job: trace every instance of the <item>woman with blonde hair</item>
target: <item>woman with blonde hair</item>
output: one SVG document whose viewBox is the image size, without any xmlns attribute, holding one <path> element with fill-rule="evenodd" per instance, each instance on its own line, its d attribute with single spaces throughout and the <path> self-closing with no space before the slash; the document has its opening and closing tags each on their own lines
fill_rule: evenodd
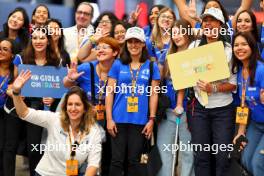
<svg viewBox="0 0 264 176">
<path fill-rule="evenodd" d="M 166 110 L 166 118 L 161 119 L 161 121 L 158 127 L 157 140 L 157 145 L 159 149 L 162 161 L 167 164 L 162 165 L 161 169 L 158 173 L 158 176 L 168 176 L 172 175 L 173 153 L 170 151 L 164 151 L 164 144 L 174 144 L 174 141 L 176 133 L 176 119 L 179 118 L 181 119 L 179 126 L 179 139 L 182 143 L 187 145 L 191 140 L 191 135 L 188 129 L 186 113 L 186 107 L 187 99 L 185 96 L 185 89 L 175 91 L 172 82 L 172 80 L 166 58 L 167 55 L 179 52 L 188 49 L 189 44 L 194 40 L 194 36 L 192 32 L 190 23 L 185 20 L 177 20 L 172 28 L 171 42 L 170 47 L 167 52 L 162 55 L 162 63 L 165 63 L 164 68 L 164 77 L 162 83 L 164 84 L 161 86 L 167 86 L 167 91 L 166 95 L 170 101 L 170 106 Z M 184 150 L 186 151 L 180 151 L 182 156 L 180 161 L 181 163 L 181 176 L 193 176 L 194 174 L 193 164 L 194 160 L 192 151 Z"/>
<path fill-rule="evenodd" d="M 146 39 L 146 45 L 148 52 L 149 56 L 150 56 L 152 61 L 156 61 L 160 63 L 159 60 L 162 54 L 168 50 L 171 40 L 171 28 L 176 19 L 176 17 L 171 8 L 166 7 L 161 10 L 160 11 L 153 28 L 152 32 L 151 37 Z M 162 72 L 163 69 L 162 64 L 160 64 L 159 63 L 159 67 L 161 74 L 163 71 Z"/>
</svg>

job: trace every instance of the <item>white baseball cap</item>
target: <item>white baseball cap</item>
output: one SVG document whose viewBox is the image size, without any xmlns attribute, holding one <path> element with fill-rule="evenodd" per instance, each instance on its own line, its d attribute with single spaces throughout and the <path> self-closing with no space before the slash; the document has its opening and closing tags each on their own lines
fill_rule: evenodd
<svg viewBox="0 0 264 176">
<path fill-rule="evenodd" d="M 141 42 L 145 42 L 146 40 L 145 33 L 144 35 L 144 30 L 142 28 L 136 27 L 132 27 L 130 28 L 126 31 L 125 40 L 132 39 L 130 38 L 135 38 L 141 41 Z"/>
<path fill-rule="evenodd" d="M 225 20 L 223 14 L 221 10 L 217 8 L 212 7 L 210 8 L 205 10 L 205 11 L 201 16 L 202 21 L 203 19 L 204 18 L 208 16 L 214 17 L 214 18 L 218 20 L 224 24 L 225 22 Z"/>
</svg>

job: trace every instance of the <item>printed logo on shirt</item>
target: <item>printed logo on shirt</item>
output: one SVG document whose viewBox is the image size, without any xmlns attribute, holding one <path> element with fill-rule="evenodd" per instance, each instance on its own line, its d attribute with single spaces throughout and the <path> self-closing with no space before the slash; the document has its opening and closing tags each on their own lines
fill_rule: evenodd
<svg viewBox="0 0 264 176">
<path fill-rule="evenodd" d="M 148 69 L 143 69 L 142 72 L 142 74 L 147 75 L 149 75 L 150 70 Z"/>
<path fill-rule="evenodd" d="M 248 87 L 248 91 L 256 91 L 257 88 L 255 87 Z"/>
<path fill-rule="evenodd" d="M 120 74 L 128 74 L 128 72 L 126 71 L 122 71 L 121 69 Z"/>
<path fill-rule="evenodd" d="M 144 75 L 141 75 L 141 79 L 149 80 L 148 79 L 148 77 Z"/>
</svg>

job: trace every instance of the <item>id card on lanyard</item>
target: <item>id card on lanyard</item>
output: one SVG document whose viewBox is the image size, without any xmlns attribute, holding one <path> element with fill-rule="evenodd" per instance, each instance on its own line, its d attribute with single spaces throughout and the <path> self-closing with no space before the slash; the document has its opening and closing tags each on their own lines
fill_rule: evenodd
<svg viewBox="0 0 264 176">
<path fill-rule="evenodd" d="M 74 158 L 76 154 L 76 150 L 78 147 L 81 140 L 83 136 L 83 134 L 81 135 L 80 136 L 79 142 L 76 140 L 73 145 L 72 142 L 71 137 L 72 131 L 70 127 L 70 132 L 68 133 L 69 137 L 70 147 L 70 153 L 71 151 L 70 156 L 71 158 L 67 160 L 66 161 L 66 175 L 69 176 L 77 176 L 78 174 L 78 160 Z"/>
<path fill-rule="evenodd" d="M 236 112 L 236 123 L 243 124 L 243 125 L 247 125 L 249 116 L 249 108 L 245 106 L 246 94 L 247 80 L 244 81 L 243 76 L 242 77 L 242 91 L 241 102 L 241 106 L 239 107 L 237 107 Z"/>
<path fill-rule="evenodd" d="M 138 68 L 136 73 L 136 77 L 135 78 L 132 70 L 131 64 L 128 66 L 130 67 L 130 71 L 132 79 L 132 83 L 131 96 L 130 95 L 127 99 L 127 112 L 138 112 L 138 97 L 135 97 L 135 94 L 136 84 L 140 70 L 141 66 L 141 63 L 139 67 L 140 68 Z"/>
<path fill-rule="evenodd" d="M 107 80 L 99 80 L 99 96 L 98 98 L 99 102 L 96 106 L 96 114 L 97 120 L 104 120 L 105 118 L 105 105 L 103 103 L 103 90 L 105 87 Z M 102 83 L 103 81 L 103 85 L 101 85 Z"/>
</svg>

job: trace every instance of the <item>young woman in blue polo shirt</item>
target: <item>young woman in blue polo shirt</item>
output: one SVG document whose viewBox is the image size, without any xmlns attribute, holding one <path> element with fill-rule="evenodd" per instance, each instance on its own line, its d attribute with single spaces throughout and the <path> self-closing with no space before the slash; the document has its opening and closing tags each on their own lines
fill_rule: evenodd
<svg viewBox="0 0 264 176">
<path fill-rule="evenodd" d="M 170 34 L 171 36 L 171 32 L 170 30 L 174 23 L 176 19 L 176 17 L 172 9 L 166 7 L 162 9 L 161 9 L 157 18 L 156 19 L 155 24 L 153 27 L 151 36 L 148 38 L 146 38 L 146 43 L 148 51 L 148 53 L 153 61 L 159 61 L 160 58 L 162 54 L 168 50 L 171 41 Z M 161 71 L 162 73 L 162 68 Z"/>
<path fill-rule="evenodd" d="M 185 90 L 181 90 L 175 91 L 172 82 L 172 80 L 166 59 L 167 55 L 179 52 L 188 49 L 189 44 L 194 40 L 194 36 L 191 32 L 191 27 L 190 23 L 185 20 L 177 20 L 172 28 L 172 35 L 171 37 L 172 41 L 168 50 L 169 51 L 161 56 L 164 57 L 162 63 L 166 62 L 165 63 L 163 76 L 163 84 L 167 86 L 167 91 L 166 95 L 170 101 L 170 107 L 166 111 L 166 119 L 162 119 L 158 127 L 157 141 L 157 145 L 159 149 L 162 161 L 167 164 L 163 164 L 160 170 L 157 175 L 160 176 L 171 176 L 173 161 L 173 155 L 172 151 L 165 150 L 164 145 L 174 144 L 175 143 L 174 139 L 176 134 L 176 118 L 180 117 L 181 120 L 179 128 L 179 138 L 182 143 L 187 145 L 191 140 L 191 135 L 187 125 L 186 110 L 187 99 L 185 96 Z M 193 152 L 186 149 L 180 151 L 182 156 L 180 161 L 181 171 L 181 176 L 194 176 L 193 161 Z"/>
<path fill-rule="evenodd" d="M 72 63 L 71 68 L 68 69 L 68 73 L 64 80 L 64 87 L 71 87 L 75 85 L 80 86 L 87 94 L 89 100 L 94 106 L 95 109 L 97 105 L 102 104 L 104 105 L 105 98 L 105 94 L 104 92 L 106 84 L 107 78 L 108 73 L 114 61 L 117 57 L 120 49 L 118 41 L 111 37 L 101 37 L 98 41 L 96 48 L 97 54 L 97 60 L 89 63 L 89 62 L 84 63 L 78 66 L 74 63 Z M 104 120 L 104 118 L 100 118 L 97 113 L 97 120 Z"/>
<path fill-rule="evenodd" d="M 0 40 L 0 175 L 4 175 L 3 169 L 4 165 L 4 156 L 3 158 L 4 152 L 3 153 L 4 149 L 6 135 L 5 133 L 6 125 L 6 121 L 9 119 L 5 119 L 7 115 L 4 110 L 4 105 L 8 96 L 7 91 L 9 85 L 13 80 L 14 77 L 13 72 L 14 67 L 12 62 L 15 52 L 15 44 L 13 40 L 5 38 L 6 39 Z"/>
<path fill-rule="evenodd" d="M 52 41 L 51 36 L 47 32 L 47 28 L 42 27 L 40 28 L 35 28 L 33 33 L 31 34 L 31 38 L 27 46 L 24 50 L 21 55 L 16 55 L 13 62 L 15 67 L 14 72 L 15 78 L 18 74 L 18 68 L 20 64 L 25 64 L 41 66 L 45 67 L 46 66 L 54 66 L 58 67 L 60 63 L 60 59 L 58 57 L 57 53 L 51 45 Z M 27 137 L 26 135 L 27 145 L 27 151 L 29 159 L 30 175 L 33 176 L 35 172 L 34 170 L 38 163 L 41 158 L 41 154 L 39 152 L 32 150 L 32 145 L 40 144 L 41 140 L 42 132 L 43 128 L 33 124 L 26 123 Z M 36 97 L 27 97 L 25 101 L 26 101 L 31 108 L 39 110 L 43 110 L 45 106 L 51 108 L 56 106 L 55 98 L 47 97 L 40 98 Z"/>
<path fill-rule="evenodd" d="M 241 105 L 247 107 L 250 111 L 250 121 L 246 130 L 246 125 L 240 124 L 238 132 L 234 140 L 234 144 L 238 137 L 242 135 L 247 137 L 248 141 L 247 145 L 243 144 L 244 150 L 242 154 L 242 162 L 248 171 L 255 176 L 260 176 L 264 175 L 264 156 L 261 152 L 264 148 L 264 82 L 264 63 L 261 59 L 257 48 L 257 44 L 252 34 L 250 33 L 239 33 L 234 37 L 233 52 L 233 73 L 236 69 L 237 71 L 238 92 L 241 100 Z"/>
<path fill-rule="evenodd" d="M 98 41 L 96 48 L 97 60 L 92 62 L 87 62 L 82 64 L 77 67 L 77 65 L 73 63 L 71 67 L 68 71 L 67 75 L 64 79 L 64 84 L 66 87 L 70 87 L 74 85 L 78 85 L 83 89 L 87 96 L 90 102 L 93 106 L 96 111 L 97 120 L 104 128 L 106 123 L 105 118 L 105 88 L 107 80 L 107 76 L 110 69 L 114 61 L 119 54 L 120 49 L 120 45 L 117 40 L 111 37 L 101 37 Z M 102 161 L 101 166 L 101 171 L 102 175 L 108 175 L 111 155 L 110 140 L 110 135 L 107 135 L 107 141 L 103 145 Z"/>
<path fill-rule="evenodd" d="M 154 123 L 153 121 L 155 117 L 158 98 L 157 92 L 154 91 L 154 87 L 158 86 L 160 77 L 159 70 L 156 63 L 153 64 L 153 72 L 151 84 L 152 91 L 148 90 L 150 75 L 150 61 L 148 58 L 145 42 L 145 37 L 143 29 L 136 27 L 128 28 L 125 38 L 125 48 L 120 60 L 115 61 L 108 75 L 108 83 L 106 97 L 107 129 L 111 136 L 112 158 L 110 168 L 110 176 L 121 176 L 125 170 L 124 165 L 127 156 L 128 171 L 128 175 L 138 175 L 137 165 L 139 164 L 140 156 L 144 148 L 145 138 L 151 138 Z M 148 96 L 148 92 L 150 92 L 150 97 Z"/>
</svg>

